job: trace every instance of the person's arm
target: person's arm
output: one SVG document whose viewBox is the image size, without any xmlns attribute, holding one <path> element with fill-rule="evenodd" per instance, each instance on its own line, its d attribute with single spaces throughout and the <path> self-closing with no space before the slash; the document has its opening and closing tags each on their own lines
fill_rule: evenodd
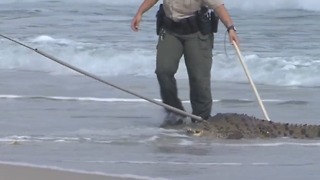
<svg viewBox="0 0 320 180">
<path fill-rule="evenodd" d="M 131 23 L 131 27 L 133 31 L 138 31 L 139 29 L 139 25 L 142 18 L 142 15 L 152 7 L 159 1 L 157 0 L 144 0 L 142 4 L 140 6 L 136 14 Z"/>
<path fill-rule="evenodd" d="M 223 24 L 224 24 L 228 31 L 229 35 L 230 42 L 233 43 L 234 40 L 239 46 L 239 42 L 233 22 L 227 10 L 224 5 L 221 5 L 214 9 L 214 10 L 220 19 Z"/>
<path fill-rule="evenodd" d="M 159 1 L 157 0 L 144 0 L 144 1 L 140 6 L 137 12 L 137 14 L 138 14 L 142 15 L 152 7 Z"/>
<path fill-rule="evenodd" d="M 219 17 L 222 22 L 225 26 L 227 28 L 232 25 L 233 25 L 233 22 L 229 14 L 224 5 L 221 5 L 219 6 L 214 10 Z"/>
</svg>

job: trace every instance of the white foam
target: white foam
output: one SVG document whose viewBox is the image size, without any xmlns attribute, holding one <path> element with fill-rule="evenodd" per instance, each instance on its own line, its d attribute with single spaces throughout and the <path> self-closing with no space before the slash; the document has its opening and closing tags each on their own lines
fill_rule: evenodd
<svg viewBox="0 0 320 180">
<path fill-rule="evenodd" d="M 34 42 L 41 42 L 46 41 L 44 42 L 49 41 L 55 41 L 55 39 L 49 36 L 43 35 L 41 36 L 37 37 L 31 41 Z"/>
<path fill-rule="evenodd" d="M 144 143 L 153 142 L 157 140 L 158 138 L 159 140 L 159 137 L 155 135 L 156 136 L 153 136 L 143 140 L 139 140 L 138 142 L 140 143 Z"/>
<path fill-rule="evenodd" d="M 88 163 L 98 163 L 117 164 L 130 164 L 137 165 L 135 164 L 142 165 L 159 165 L 186 166 L 266 166 L 285 165 L 289 166 L 296 165 L 305 165 L 305 163 L 283 163 L 277 164 L 279 163 L 259 162 L 250 162 L 246 163 L 242 162 L 197 162 L 177 161 L 102 161 L 98 160 L 100 161 L 85 161 Z"/>
<path fill-rule="evenodd" d="M 147 100 L 136 98 L 109 98 L 89 97 L 76 97 L 56 96 L 26 96 L 20 95 L 4 94 L 0 95 L 0 99 L 38 99 L 47 100 L 74 101 L 83 101 L 94 102 L 119 103 L 123 102 L 132 103 L 144 103 L 148 102 Z M 241 102 L 245 103 L 250 102 L 254 102 L 257 100 L 253 99 L 216 99 L 212 101 L 215 102 L 236 102 L 241 103 Z M 283 103 L 298 102 L 293 100 L 273 99 L 262 99 L 263 102 L 276 103 Z M 190 103 L 190 100 L 184 100 L 181 102 L 186 103 Z M 161 99 L 155 98 L 151 99 L 157 101 L 161 102 Z"/>
<path fill-rule="evenodd" d="M 108 129 L 104 130 L 98 129 L 81 129 L 75 132 L 71 132 L 85 137 L 87 136 L 91 136 L 93 135 L 99 137 L 104 137 L 103 139 L 93 139 L 93 141 L 105 141 L 105 137 L 111 138 L 113 140 L 121 141 L 123 140 L 127 141 L 128 139 L 134 141 L 140 141 L 142 137 L 142 139 L 153 137 L 159 135 L 157 134 L 162 134 L 163 130 L 157 127 L 150 127 L 140 126 L 142 127 L 128 126 L 130 127 L 125 127 Z"/>
<path fill-rule="evenodd" d="M 175 133 L 178 131 L 176 130 L 169 130 L 165 133 L 166 130 L 162 130 L 158 128 L 152 128 L 149 130 L 144 130 L 147 128 L 123 128 L 125 129 L 109 130 L 102 131 L 96 130 L 81 130 L 75 133 L 82 136 L 91 135 L 97 136 L 97 138 L 93 138 L 83 137 L 82 138 L 74 137 L 34 136 L 29 136 L 17 135 L 5 137 L 0 138 L 0 142 L 8 143 L 9 142 L 55 142 L 59 143 L 78 142 L 83 142 L 83 140 L 90 142 L 106 144 L 121 142 L 128 142 L 147 143 L 156 141 L 160 138 L 159 134 L 169 137 L 180 138 L 180 142 L 178 144 L 182 146 L 187 146 L 204 145 L 204 144 L 196 141 L 184 134 Z M 240 141 L 240 143 L 211 143 L 212 147 L 218 146 L 233 147 L 277 147 L 284 146 L 307 147 L 320 147 L 320 142 L 317 140 L 307 140 L 294 142 L 289 138 L 281 138 L 287 141 L 268 142 L 262 143 L 257 140 L 251 143 L 244 143 Z M 98 137 L 105 137 L 102 139 Z M 118 133 L 113 133 L 116 131 Z M 108 140 L 111 138 L 113 140 Z"/>
<path fill-rule="evenodd" d="M 225 0 L 225 4 L 226 4 L 228 8 L 232 9 L 253 10 L 258 11 L 256 10 L 281 9 L 295 9 L 314 10 L 319 11 L 320 9 L 320 2 L 317 0 L 272 0 L 268 1 L 246 0 L 239 1 L 229 0 Z M 91 4 L 95 3 L 98 4 L 102 4 L 118 6 L 128 5 L 138 7 L 141 3 L 141 1 L 133 0 L 119 0 L 115 1 L 97 0 L 89 0 L 91 1 L 83 0 L 64 0 L 57 3 L 74 4 L 85 4 L 89 3 Z M 22 3 L 18 0 L 0 0 L 0 4 L 17 3 Z M 43 2 L 42 0 L 24 0 L 23 3 L 36 3 Z"/>
<path fill-rule="evenodd" d="M 71 137 L 61 137 L 55 136 L 57 137 L 51 136 L 33 136 L 15 135 L 11 135 L 13 136 L 9 136 L 1 138 L 0 137 L 0 142 L 35 142 L 46 142 L 50 141 L 55 142 L 75 142 L 85 138 Z"/>
<path fill-rule="evenodd" d="M 30 40 L 33 43 L 53 43 L 67 45 L 77 44 L 77 43 L 72 41 L 68 39 L 62 39 L 64 38 L 58 39 L 54 38 L 48 35 L 41 35 L 39 36 L 34 38 Z M 79 42 L 78 44 L 80 44 Z"/>
<path fill-rule="evenodd" d="M 184 146 L 189 146 L 194 145 L 194 142 L 190 140 L 188 140 L 182 139 L 180 143 L 179 144 L 179 145 Z"/>
</svg>

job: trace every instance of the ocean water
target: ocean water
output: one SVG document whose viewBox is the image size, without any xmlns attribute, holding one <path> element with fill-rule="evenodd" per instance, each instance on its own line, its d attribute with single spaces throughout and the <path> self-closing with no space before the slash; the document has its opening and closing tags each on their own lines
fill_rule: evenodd
<svg viewBox="0 0 320 180">
<path fill-rule="evenodd" d="M 0 161 L 12 163 L 25 163 L 36 166 L 54 167 L 116 175 L 120 177 L 133 177 L 139 179 L 262 179 L 320 179 L 320 141 L 283 139 L 265 140 L 258 139 L 233 141 L 204 139 L 189 137 L 178 131 L 159 128 L 165 114 L 163 108 L 79 74 L 48 59 L 30 50 L 4 39 L 0 39 Z M 131 31 L 130 22 L 142 0 L 93 0 L 89 1 L 77 0 L 22 0 L 2 0 L 0 4 L 1 34 L 5 35 L 41 50 L 118 86 L 152 99 L 160 100 L 158 85 L 154 72 L 157 37 L 155 33 L 155 20 L 156 6 L 146 13 L 141 24 L 141 30 L 137 33 Z M 225 3 L 237 27 L 243 56 L 271 120 L 282 122 L 320 124 L 319 116 L 320 58 L 320 36 L 318 32 L 320 27 L 320 2 L 316 0 L 283 0 L 262 2 L 253 0 L 234 1 L 226 0 Z M 220 112 L 246 113 L 263 119 L 263 115 L 233 48 L 225 38 L 225 30 L 220 23 L 219 31 L 215 36 L 214 62 L 212 69 L 212 90 L 214 99 L 213 114 Z M 190 112 L 186 69 L 182 58 L 177 76 L 180 96 L 186 108 Z"/>
</svg>

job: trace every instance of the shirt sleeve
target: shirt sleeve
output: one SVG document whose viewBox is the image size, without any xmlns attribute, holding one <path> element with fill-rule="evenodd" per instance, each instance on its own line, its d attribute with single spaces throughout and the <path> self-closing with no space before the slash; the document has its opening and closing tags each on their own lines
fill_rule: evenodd
<svg viewBox="0 0 320 180">
<path fill-rule="evenodd" d="M 207 6 L 211 9 L 215 9 L 221 5 L 225 4 L 224 3 L 224 1 L 222 0 L 203 0 L 203 4 Z"/>
</svg>

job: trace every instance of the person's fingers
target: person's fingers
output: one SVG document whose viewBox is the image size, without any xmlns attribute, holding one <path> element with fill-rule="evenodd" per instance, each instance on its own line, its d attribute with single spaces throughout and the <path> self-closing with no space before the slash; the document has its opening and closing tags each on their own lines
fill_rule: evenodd
<svg viewBox="0 0 320 180">
<path fill-rule="evenodd" d="M 231 44 L 237 43 L 235 44 L 239 45 L 239 42 L 237 36 L 235 32 L 230 32 L 229 35 L 229 39 Z"/>
<path fill-rule="evenodd" d="M 234 39 L 234 40 L 238 47 L 239 47 L 240 43 L 238 38 L 235 34 Z"/>
<path fill-rule="evenodd" d="M 235 40 L 234 41 L 234 37 L 230 34 L 229 35 L 229 39 L 231 44 L 233 44 Z"/>
<path fill-rule="evenodd" d="M 136 23 L 134 27 L 137 32 L 139 29 L 139 23 Z"/>
<path fill-rule="evenodd" d="M 138 31 L 137 21 L 135 17 L 132 21 L 131 25 L 131 29 L 134 31 Z"/>
<path fill-rule="evenodd" d="M 141 20 L 142 19 L 136 16 L 135 18 L 134 16 L 134 20 L 133 18 L 131 25 L 131 29 L 134 31 L 138 31 L 139 29 L 139 25 Z"/>
</svg>

